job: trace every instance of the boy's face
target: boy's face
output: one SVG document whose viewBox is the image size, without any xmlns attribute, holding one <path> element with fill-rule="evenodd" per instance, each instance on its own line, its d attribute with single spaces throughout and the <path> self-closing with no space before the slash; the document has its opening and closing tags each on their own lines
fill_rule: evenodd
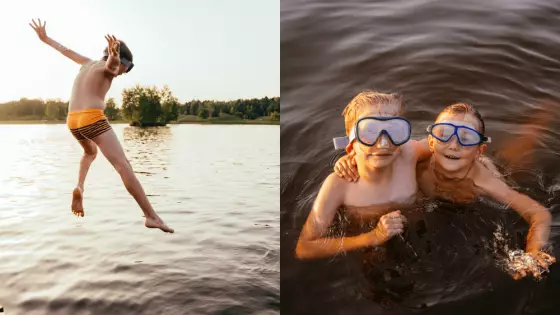
<svg viewBox="0 0 560 315">
<path fill-rule="evenodd" d="M 447 142 L 440 141 L 430 135 L 429 138 L 429 145 L 434 157 L 436 163 L 446 171 L 452 172 L 469 169 L 477 158 L 482 155 L 486 148 L 486 144 L 483 144 L 475 146 L 462 146 L 455 135 Z M 470 113 L 464 114 L 445 113 L 439 117 L 436 123 L 450 123 L 459 126 L 465 126 L 476 130 L 480 132 L 480 124 L 476 117 Z"/>
<path fill-rule="evenodd" d="M 372 168 L 383 168 L 391 165 L 397 157 L 400 148 L 392 144 L 387 135 L 383 134 L 372 147 L 366 146 L 355 139 L 349 146 L 348 151 L 353 151 L 356 153 L 355 158 L 357 163 Z M 380 109 L 376 107 L 371 106 L 362 109 L 359 114 L 357 120 L 366 117 L 376 116 L 377 117 L 398 116 L 398 110 L 389 107 Z"/>
</svg>

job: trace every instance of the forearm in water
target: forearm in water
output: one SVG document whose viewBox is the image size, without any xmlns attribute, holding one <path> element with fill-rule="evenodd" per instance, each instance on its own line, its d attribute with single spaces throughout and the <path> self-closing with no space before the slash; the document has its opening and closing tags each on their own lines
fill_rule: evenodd
<svg viewBox="0 0 560 315">
<path fill-rule="evenodd" d="M 321 258 L 335 255 L 340 253 L 352 251 L 366 247 L 378 245 L 371 233 L 365 233 L 358 236 L 337 238 L 322 238 L 311 240 L 301 241 L 296 248 L 296 254 L 300 259 Z"/>
<path fill-rule="evenodd" d="M 529 252 L 536 252 L 541 250 L 548 242 L 550 231 L 551 220 L 552 218 L 550 213 L 546 210 L 537 213 L 532 216 L 528 233 L 526 251 Z"/>
</svg>

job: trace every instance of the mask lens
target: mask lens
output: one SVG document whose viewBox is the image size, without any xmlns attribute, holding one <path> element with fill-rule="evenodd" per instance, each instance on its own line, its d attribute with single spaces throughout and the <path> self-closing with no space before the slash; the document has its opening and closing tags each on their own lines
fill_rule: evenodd
<svg viewBox="0 0 560 315">
<path fill-rule="evenodd" d="M 455 127 L 450 125 L 445 125 L 441 124 L 443 125 L 436 125 L 432 127 L 431 131 L 431 135 L 439 140 L 446 142 L 447 141 L 452 137 L 454 133 Z"/>
<path fill-rule="evenodd" d="M 410 126 L 407 121 L 400 119 L 394 119 L 383 122 L 384 128 L 387 132 L 396 146 L 407 142 L 410 137 Z"/>
<path fill-rule="evenodd" d="M 479 134 L 476 132 L 472 130 L 468 129 L 464 127 L 458 127 L 458 133 L 460 138 L 460 142 L 464 145 L 473 145 L 477 144 L 481 142 L 481 138 Z"/>
<path fill-rule="evenodd" d="M 358 124 L 357 128 L 359 140 L 366 145 L 373 145 L 377 142 L 380 135 L 385 130 L 392 142 L 396 145 L 401 145 L 408 141 L 410 137 L 410 125 L 406 120 L 402 119 L 379 120 L 371 118 L 372 119 L 362 119 Z"/>
<path fill-rule="evenodd" d="M 358 134 L 359 140 L 363 143 L 367 145 L 372 145 L 376 142 L 379 135 L 383 128 L 381 122 L 376 120 L 370 119 L 364 119 L 359 122 L 357 130 L 358 130 Z"/>
</svg>

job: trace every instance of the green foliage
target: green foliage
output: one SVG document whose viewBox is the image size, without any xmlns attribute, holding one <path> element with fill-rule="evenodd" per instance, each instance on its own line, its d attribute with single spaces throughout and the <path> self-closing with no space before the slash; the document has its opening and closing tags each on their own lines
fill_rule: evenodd
<svg viewBox="0 0 560 315">
<path fill-rule="evenodd" d="M 174 121 L 182 121 L 180 116 L 198 117 L 202 119 L 221 120 L 225 117 L 251 120 L 263 117 L 268 117 L 272 120 L 280 120 L 280 97 L 256 99 L 240 99 L 231 101 L 195 100 L 181 104 L 166 85 L 162 89 L 137 85 L 122 91 L 122 108 L 117 107 L 115 98 L 108 98 L 104 112 L 110 121 L 119 120 L 125 120 L 134 125 L 146 126 L 155 125 L 162 125 Z M 0 120 L 65 120 L 68 112 L 68 103 L 60 100 L 22 99 L 18 101 L 14 101 L 0 104 Z"/>
<path fill-rule="evenodd" d="M 147 126 L 164 125 L 171 121 L 176 121 L 179 116 L 179 103 L 177 98 L 175 97 L 167 86 L 160 90 L 155 87 L 142 87 L 138 85 L 133 88 L 124 89 L 122 93 L 123 100 L 122 105 L 122 112 L 123 118 L 127 120 L 134 125 Z"/>
<path fill-rule="evenodd" d="M 135 87 L 123 90 L 122 95 L 122 110 L 124 118 L 134 125 L 144 126 L 165 124 L 165 114 L 161 105 L 161 92 L 155 87 L 143 87 L 136 85 Z"/>
<path fill-rule="evenodd" d="M 116 105 L 114 98 L 109 98 L 105 105 L 104 113 L 106 117 L 107 117 L 109 121 L 112 121 L 120 119 L 120 112 Z"/>
<path fill-rule="evenodd" d="M 198 111 L 197 116 L 203 119 L 209 118 L 208 117 L 208 113 L 203 107 L 199 107 L 201 108 L 198 108 Z"/>
<path fill-rule="evenodd" d="M 180 106 L 179 111 L 180 115 L 195 115 L 200 117 L 200 108 L 202 108 L 209 112 L 212 117 L 218 117 L 220 112 L 222 113 L 236 116 L 243 119 L 254 119 L 265 116 L 273 118 L 272 113 L 276 113 L 273 117 L 279 121 L 280 103 L 280 98 L 278 97 L 270 98 L 266 97 L 261 99 L 240 99 L 232 101 L 206 101 L 192 100 Z"/>
<path fill-rule="evenodd" d="M 176 121 L 179 116 L 179 102 L 177 98 L 173 96 L 167 85 L 161 90 L 161 102 L 163 110 L 165 114 L 165 122 Z"/>
<path fill-rule="evenodd" d="M 0 120 L 46 120 L 44 119 L 52 120 L 65 120 L 68 109 L 68 102 L 63 102 L 60 100 L 49 100 L 45 101 L 40 99 L 31 99 L 23 98 L 18 101 L 13 101 L 0 104 Z"/>
</svg>

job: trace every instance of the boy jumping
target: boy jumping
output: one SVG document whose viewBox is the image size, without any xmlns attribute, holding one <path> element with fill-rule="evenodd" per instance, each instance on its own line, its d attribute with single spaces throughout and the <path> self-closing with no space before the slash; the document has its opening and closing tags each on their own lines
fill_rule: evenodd
<svg viewBox="0 0 560 315">
<path fill-rule="evenodd" d="M 173 229 L 169 228 L 157 214 L 152 207 L 126 156 L 122 147 L 104 114 L 105 102 L 104 100 L 114 78 L 130 71 L 133 66 L 133 59 L 132 54 L 124 42 L 118 40 L 112 35 L 105 36 L 108 45 L 101 60 L 92 60 L 68 49 L 46 35 L 46 21 L 42 25 L 39 18 L 38 25 L 33 19 L 31 26 L 37 34 L 40 40 L 82 66 L 75 79 L 69 104 L 69 111 L 67 119 L 67 125 L 73 135 L 84 149 L 84 154 L 81 160 L 77 187 L 73 190 L 72 211 L 77 216 L 84 217 L 83 200 L 84 184 L 86 176 L 91 164 L 97 156 L 97 146 L 119 174 L 127 190 L 134 198 L 144 213 L 146 219 L 145 226 L 149 228 L 158 228 L 166 232 L 173 233 Z"/>
</svg>

